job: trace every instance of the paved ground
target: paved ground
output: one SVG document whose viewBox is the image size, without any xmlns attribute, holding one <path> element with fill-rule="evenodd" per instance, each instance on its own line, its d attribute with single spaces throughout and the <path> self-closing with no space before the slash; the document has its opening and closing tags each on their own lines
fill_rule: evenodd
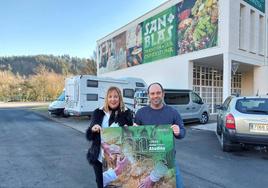
<svg viewBox="0 0 268 188">
<path fill-rule="evenodd" d="M 61 124 L 34 113 L 31 111 L 20 108 L 0 108 L 0 188 L 96 188 L 95 183 L 93 170 L 86 160 L 86 155 L 89 144 L 86 140 L 84 134 L 68 127 L 65 127 Z"/>
<path fill-rule="evenodd" d="M 247 187 L 262 188 L 268 185 L 267 172 L 268 174 L 268 166 L 267 162 L 268 158 L 268 154 L 266 151 L 258 150 L 239 151 L 231 153 L 222 152 L 214 130 L 216 126 L 216 122 L 210 122 L 205 125 L 196 124 L 186 124 L 187 132 L 187 136 L 182 140 L 175 140 L 176 144 L 176 160 L 178 161 L 186 188 L 205 188 L 209 187 L 214 188 L 243 188 Z M 42 110 L 35 108 L 35 113 L 37 113 L 51 122 L 53 122 L 53 126 L 56 126 L 55 129 L 60 129 L 64 128 L 62 125 L 66 126 L 66 129 L 77 134 L 81 137 L 83 143 L 87 145 L 83 132 L 87 129 L 89 122 L 89 118 L 76 118 L 50 117 L 47 112 L 47 109 L 43 108 Z M 87 179 L 80 179 L 77 183 L 82 184 L 86 183 L 90 187 L 95 187 L 94 179 L 94 175 L 90 175 L 90 184 Z M 3 148 L 7 150 L 9 148 L 5 141 L 10 141 L 10 139 L 7 135 L 0 143 L 2 143 L 2 150 L 0 147 L 0 151 L 4 151 Z M 37 122 L 35 116 L 31 115 L 26 115 L 27 121 L 32 121 Z M 37 126 L 32 126 L 29 131 L 36 136 Z M 83 153 L 77 154 L 84 157 L 86 150 L 78 149 L 78 153 L 82 151 Z M 81 163 L 86 164 L 83 168 L 89 167 L 85 160 Z M 5 128 L 1 132 L 5 131 L 8 129 L 4 126 L 0 126 L 0 128 Z M 73 166 L 75 172 L 77 169 L 76 165 Z M 60 169 L 55 168 L 54 171 L 58 172 Z M 45 128 L 54 128 L 49 125 Z M 24 136 L 29 135 L 22 131 Z M 93 173 L 92 170 L 86 174 Z M 2 166 L 0 169 L 7 169 Z M 75 174 L 70 176 L 68 177 L 77 176 Z M 53 177 L 49 176 L 53 181 L 54 181 Z M 0 177 L 0 187 L 2 182 Z M 16 116 L 19 121 L 21 118 Z M 67 136 L 64 133 L 62 137 Z M 9 145 L 13 147 L 18 145 Z M 17 118 L 13 118 L 12 122 Z M 71 172 L 71 168 L 67 169 Z M 20 149 L 19 144 L 17 149 Z M 36 169 L 33 165 L 33 169 L 36 170 Z M 7 123 L 1 122 L 5 125 Z M 30 154 L 28 157 L 32 158 Z M 28 110 L 32 111 L 29 107 Z M 48 123 L 44 123 L 45 126 Z M 45 135 L 51 135 L 45 133 Z M 22 168 L 16 168 L 20 170 Z M 81 174 L 79 171 L 78 175 Z M 2 152 L 0 152 L 1 157 Z"/>
</svg>

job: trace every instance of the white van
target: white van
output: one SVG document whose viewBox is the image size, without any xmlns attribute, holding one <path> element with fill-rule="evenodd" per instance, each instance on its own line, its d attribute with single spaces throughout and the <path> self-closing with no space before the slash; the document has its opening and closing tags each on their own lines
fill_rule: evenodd
<svg viewBox="0 0 268 188">
<path fill-rule="evenodd" d="M 116 79 L 107 77 L 100 77 L 89 75 L 77 75 L 79 76 L 74 76 L 66 79 L 65 83 L 66 105 L 64 112 L 67 115 L 82 116 L 91 115 L 94 110 L 99 107 L 103 106 L 106 93 L 109 87 L 115 86 L 121 89 L 124 101 L 126 105 L 130 110 L 134 111 L 134 92 L 142 90 L 146 90 L 147 84 L 142 79 L 138 78 L 129 77 L 120 79 Z"/>
<path fill-rule="evenodd" d="M 50 104 L 49 103 L 48 110 L 49 114 L 54 115 L 64 115 L 64 110 L 66 105 L 65 96 L 65 90 L 63 90 L 63 91 L 57 99 Z"/>
</svg>

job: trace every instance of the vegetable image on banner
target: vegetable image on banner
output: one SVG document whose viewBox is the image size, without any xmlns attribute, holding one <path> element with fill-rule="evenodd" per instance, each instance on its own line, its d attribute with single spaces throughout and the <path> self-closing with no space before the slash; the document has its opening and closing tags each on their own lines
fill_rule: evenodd
<svg viewBox="0 0 268 188">
<path fill-rule="evenodd" d="M 177 8 L 178 12 L 177 16 L 178 20 L 178 54 L 183 54 L 195 51 L 212 47 L 217 45 L 218 35 L 218 0 L 186 0 L 188 1 L 183 1 L 177 4 Z"/>
<path fill-rule="evenodd" d="M 162 12 L 157 15 L 150 18 L 143 22 L 142 36 L 143 46 L 144 59 L 143 63 L 151 62 L 157 60 L 173 56 L 177 55 L 176 54 L 176 27 L 177 23 L 176 14 L 176 6 L 174 6 Z"/>
<path fill-rule="evenodd" d="M 155 188 L 170 187 L 176 187 L 175 169 L 174 162 L 174 141 L 172 129 L 166 125 L 161 125 L 157 126 L 149 126 L 127 127 L 105 128 L 101 134 L 103 153 L 103 176 L 104 186 L 120 187 L 124 188 L 137 187 L 149 176 L 157 180 L 153 187 Z"/>
</svg>

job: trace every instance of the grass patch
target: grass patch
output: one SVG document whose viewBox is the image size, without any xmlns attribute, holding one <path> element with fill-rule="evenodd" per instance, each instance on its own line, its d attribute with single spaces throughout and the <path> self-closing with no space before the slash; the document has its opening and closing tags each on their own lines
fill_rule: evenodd
<svg viewBox="0 0 268 188">
<path fill-rule="evenodd" d="M 31 109 L 36 111 L 43 112 L 47 112 L 48 110 L 48 106 L 39 106 L 35 107 L 32 107 Z"/>
</svg>

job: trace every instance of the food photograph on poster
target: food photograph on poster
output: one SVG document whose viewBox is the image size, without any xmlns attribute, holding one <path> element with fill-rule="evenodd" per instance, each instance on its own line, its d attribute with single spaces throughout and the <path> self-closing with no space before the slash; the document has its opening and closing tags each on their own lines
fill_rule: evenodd
<svg viewBox="0 0 268 188">
<path fill-rule="evenodd" d="M 195 51 L 212 47 L 217 45 L 218 33 L 218 0 L 186 0 L 188 1 L 183 1 L 177 4 L 178 31 L 178 54 L 183 54 Z"/>
<path fill-rule="evenodd" d="M 149 177 L 154 179 L 156 182 L 153 187 L 156 188 L 175 188 L 176 184 L 174 160 L 174 141 L 172 129 L 166 125 L 160 125 L 156 126 L 120 127 L 103 129 L 101 136 L 103 152 L 103 172 L 104 186 L 113 187 L 124 188 L 137 187 L 141 186 L 144 180 Z"/>
</svg>

